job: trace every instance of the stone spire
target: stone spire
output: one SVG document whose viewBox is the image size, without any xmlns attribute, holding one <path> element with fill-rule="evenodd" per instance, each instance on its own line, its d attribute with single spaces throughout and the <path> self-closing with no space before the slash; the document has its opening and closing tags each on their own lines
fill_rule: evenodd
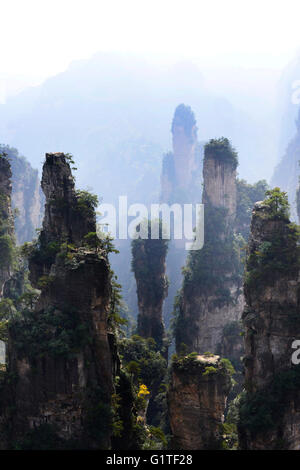
<svg viewBox="0 0 300 470">
<path fill-rule="evenodd" d="M 246 306 L 243 315 L 245 347 L 245 358 L 244 356 L 246 396 L 241 400 L 239 432 L 241 448 L 246 449 L 300 449 L 300 414 L 298 405 L 300 398 L 300 376 L 299 365 L 293 364 L 292 357 L 294 351 L 293 342 L 300 339 L 299 306 L 300 302 L 299 275 L 299 236 L 296 226 L 292 225 L 288 217 L 286 195 L 277 188 L 268 194 L 267 200 L 255 204 L 252 217 L 244 287 Z"/>
</svg>

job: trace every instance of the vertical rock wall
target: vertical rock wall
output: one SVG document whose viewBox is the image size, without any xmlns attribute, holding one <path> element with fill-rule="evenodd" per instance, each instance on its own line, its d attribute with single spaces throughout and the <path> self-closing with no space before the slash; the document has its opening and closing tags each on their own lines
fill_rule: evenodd
<svg viewBox="0 0 300 470">
<path fill-rule="evenodd" d="M 114 390 L 113 377 L 118 366 L 113 334 L 109 326 L 110 295 L 111 291 L 110 270 L 106 252 L 100 242 L 93 247 L 86 243 L 84 236 L 96 232 L 96 222 L 94 206 L 87 194 L 76 192 L 69 164 L 64 154 L 47 154 L 43 169 L 42 187 L 46 198 L 45 213 L 42 232 L 30 256 L 29 265 L 32 284 L 41 290 L 40 296 L 32 309 L 28 309 L 10 325 L 8 348 L 8 373 L 17 378 L 10 386 L 11 390 L 2 403 L 2 420 L 6 423 L 7 447 L 52 448 L 109 448 L 112 433 L 111 422 L 112 417 L 111 396 Z M 47 443 L 42 442 L 45 434 Z"/>
<path fill-rule="evenodd" d="M 243 449 L 300 449 L 300 392 L 300 377 L 299 366 L 292 363 L 293 341 L 300 339 L 299 282 L 299 252 L 297 227 L 291 224 L 279 199 L 270 204 L 270 198 L 262 203 L 257 203 L 254 208 L 252 219 L 247 262 L 247 270 L 244 287 L 246 306 L 243 315 L 245 334 L 245 379 L 246 395 L 241 399 L 240 420 L 240 444 Z"/>
<path fill-rule="evenodd" d="M 187 357 L 179 359 L 173 362 L 171 374 L 171 381 L 168 394 L 168 403 L 171 429 L 173 437 L 171 447 L 172 449 L 195 450 L 222 449 L 222 426 L 227 397 L 231 387 L 230 375 L 219 356 L 198 356 L 191 358 Z"/>
<path fill-rule="evenodd" d="M 238 325 L 243 309 L 243 295 L 241 289 L 241 282 L 242 266 L 240 258 L 239 247 L 235 240 L 234 225 L 236 210 L 236 175 L 237 157 L 228 140 L 223 138 L 206 144 L 203 172 L 204 182 L 203 194 L 205 231 L 204 246 L 201 250 L 191 251 L 184 272 L 183 287 L 176 306 L 177 312 L 176 345 L 178 351 L 183 342 L 190 351 L 195 351 L 201 354 L 207 351 L 214 353 L 220 353 L 224 334 L 224 328 L 230 324 Z M 242 350 L 240 338 L 238 334 L 232 345 L 232 355 L 238 360 Z"/>
<path fill-rule="evenodd" d="M 161 350 L 163 345 L 164 333 L 164 327 L 162 315 L 163 309 L 163 303 L 167 293 L 168 289 L 167 279 L 165 273 L 166 267 L 165 260 L 167 252 L 167 241 L 162 239 L 138 239 L 133 241 L 132 246 L 132 265 L 136 280 L 139 312 L 138 317 L 138 334 L 144 338 L 153 337 Z"/>
<path fill-rule="evenodd" d="M 12 173 L 10 164 L 6 157 L 0 155 L 0 296 L 2 296 L 4 284 L 9 278 L 12 272 L 12 255 L 14 243 L 13 238 L 13 217 L 11 205 L 11 194 L 12 190 L 11 179 Z"/>
</svg>

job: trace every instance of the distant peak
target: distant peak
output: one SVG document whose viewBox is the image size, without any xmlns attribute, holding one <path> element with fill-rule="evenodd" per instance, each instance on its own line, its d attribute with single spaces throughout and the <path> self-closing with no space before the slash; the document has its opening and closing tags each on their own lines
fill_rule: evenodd
<svg viewBox="0 0 300 470">
<path fill-rule="evenodd" d="M 186 134 L 189 135 L 193 132 L 192 131 L 196 124 L 196 121 L 194 113 L 191 108 L 191 107 L 184 104 L 179 104 L 175 110 L 171 130 L 173 134 L 175 130 L 175 127 L 179 126 L 184 128 Z"/>
</svg>

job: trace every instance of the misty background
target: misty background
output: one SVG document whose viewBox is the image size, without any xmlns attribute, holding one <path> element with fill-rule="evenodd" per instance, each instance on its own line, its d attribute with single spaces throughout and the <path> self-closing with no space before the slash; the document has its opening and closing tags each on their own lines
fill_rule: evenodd
<svg viewBox="0 0 300 470">
<path fill-rule="evenodd" d="M 298 32 L 299 4 L 292 0 L 274 3 L 267 1 L 169 1 L 91 1 L 13 1 L 1 6 L 0 125 L 0 143 L 15 147 L 40 173 L 45 152 L 73 153 L 77 169 L 76 186 L 94 191 L 104 203 L 116 203 L 119 195 L 127 195 L 130 202 L 159 202 L 160 178 L 163 154 L 171 149 L 171 123 L 175 108 L 181 103 L 191 106 L 196 116 L 199 142 L 223 136 L 229 138 L 239 154 L 238 175 L 251 183 L 263 179 L 288 191 L 292 205 L 299 175 L 300 137 L 294 141 L 293 151 L 286 155 L 286 149 L 297 133 L 296 123 L 299 103 L 294 99 L 300 77 L 300 58 Z M 136 290 L 132 278 L 127 276 L 130 247 L 126 245 L 116 269 L 127 292 Z M 281 168 L 275 170 L 281 160 Z"/>
</svg>

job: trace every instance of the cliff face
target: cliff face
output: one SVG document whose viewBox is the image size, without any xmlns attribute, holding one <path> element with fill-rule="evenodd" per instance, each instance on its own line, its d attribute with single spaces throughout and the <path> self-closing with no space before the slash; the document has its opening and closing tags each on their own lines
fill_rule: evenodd
<svg viewBox="0 0 300 470">
<path fill-rule="evenodd" d="M 278 189 L 262 203 L 257 203 L 254 208 L 252 219 L 247 262 L 247 270 L 244 288 L 246 305 L 243 315 L 245 334 L 245 384 L 247 392 L 241 403 L 240 418 L 240 438 L 242 449 L 300 449 L 300 421 L 299 366 L 293 365 L 291 360 L 293 351 L 292 346 L 293 341 L 300 338 L 299 305 L 299 252 L 297 227 L 291 224 L 285 211 L 285 197 Z"/>
<path fill-rule="evenodd" d="M 33 169 L 27 160 L 19 155 L 17 150 L 8 146 L 0 145 L 0 153 L 5 153 L 9 159 L 11 165 L 12 175 L 12 205 L 13 209 L 17 209 L 17 214 L 15 220 L 15 233 L 18 244 L 22 244 L 27 241 L 31 241 L 36 236 L 35 229 L 40 227 L 42 222 L 43 204 L 43 195 L 40 187 L 40 183 L 38 175 L 38 171 Z"/>
<path fill-rule="evenodd" d="M 244 302 L 241 287 L 241 279 L 242 267 L 240 259 L 239 242 L 234 233 L 233 224 L 236 213 L 236 174 L 237 158 L 227 139 L 215 140 L 206 145 L 203 171 L 204 181 L 203 193 L 205 233 L 203 250 L 190 252 L 184 272 L 183 287 L 176 306 L 177 311 L 176 346 L 179 351 L 181 343 L 185 344 L 189 351 L 195 351 L 201 354 L 207 351 L 214 353 L 220 353 L 224 334 L 224 328 L 230 324 L 237 326 L 242 314 Z M 234 342 L 232 354 L 237 361 L 242 349 L 240 338 L 238 335 Z"/>
<path fill-rule="evenodd" d="M 226 159 L 220 159 L 218 156 L 218 149 L 214 146 L 208 146 L 205 155 L 203 170 L 204 191 L 203 192 L 203 204 L 207 204 L 217 208 L 222 208 L 226 209 L 226 218 L 228 218 L 227 223 L 234 220 L 236 216 L 236 212 L 237 202 L 236 171 L 231 161 Z"/>
<path fill-rule="evenodd" d="M 223 361 L 217 355 L 186 357 L 173 362 L 171 376 L 171 381 L 168 394 L 168 402 L 170 422 L 173 438 L 171 447 L 174 449 L 195 450 L 221 449 L 222 445 L 222 426 L 227 397 L 231 387 L 230 373 L 226 368 Z"/>
<path fill-rule="evenodd" d="M 0 258 L 1 262 L 0 269 L 0 297 L 3 293 L 3 287 L 5 283 L 9 278 L 11 274 L 12 265 L 13 239 L 13 218 L 11 206 L 11 193 L 12 189 L 11 182 L 11 175 L 12 177 L 10 162 L 4 157 L 0 155 Z"/>
<path fill-rule="evenodd" d="M 165 260 L 167 252 L 167 241 L 162 239 L 138 239 L 133 241 L 132 246 L 132 266 L 135 276 L 137 288 L 138 304 L 139 311 L 138 318 L 138 334 L 145 338 L 153 337 L 161 350 L 163 345 L 164 331 L 164 327 L 162 315 L 164 298 L 166 297 L 168 289 L 167 279 L 165 273 L 166 267 Z"/>
<path fill-rule="evenodd" d="M 197 125 L 194 113 L 189 106 L 182 104 L 176 107 L 171 126 L 172 138 L 172 151 L 164 155 L 161 176 L 161 190 L 160 199 L 161 203 L 166 203 L 170 204 L 177 203 L 183 204 L 200 203 L 202 194 L 203 144 L 198 142 L 197 133 Z M 170 284 L 168 294 L 164 304 L 164 316 L 168 327 L 171 319 L 171 314 L 176 294 L 182 283 L 182 275 L 181 270 L 186 261 L 187 253 L 184 240 L 178 240 L 170 239 L 167 261 L 167 275 L 170 280 Z"/>
<path fill-rule="evenodd" d="M 74 184 L 67 158 L 62 154 L 47 154 L 43 169 L 42 187 L 46 198 L 45 213 L 41 234 L 29 257 L 30 278 L 33 286 L 42 289 L 38 300 L 10 324 L 8 347 L 8 372 L 16 376 L 10 400 L 15 410 L 11 412 L 4 405 L 4 417 L 11 423 L 8 434 L 8 446 L 40 448 L 42 436 L 47 435 L 48 448 L 109 448 L 111 435 L 111 395 L 114 389 L 113 378 L 117 365 L 113 336 L 108 323 L 111 289 L 110 270 L 106 252 L 96 235 L 95 203 L 87 193 L 75 191 Z M 93 244 L 83 237 L 89 233 Z"/>
</svg>

